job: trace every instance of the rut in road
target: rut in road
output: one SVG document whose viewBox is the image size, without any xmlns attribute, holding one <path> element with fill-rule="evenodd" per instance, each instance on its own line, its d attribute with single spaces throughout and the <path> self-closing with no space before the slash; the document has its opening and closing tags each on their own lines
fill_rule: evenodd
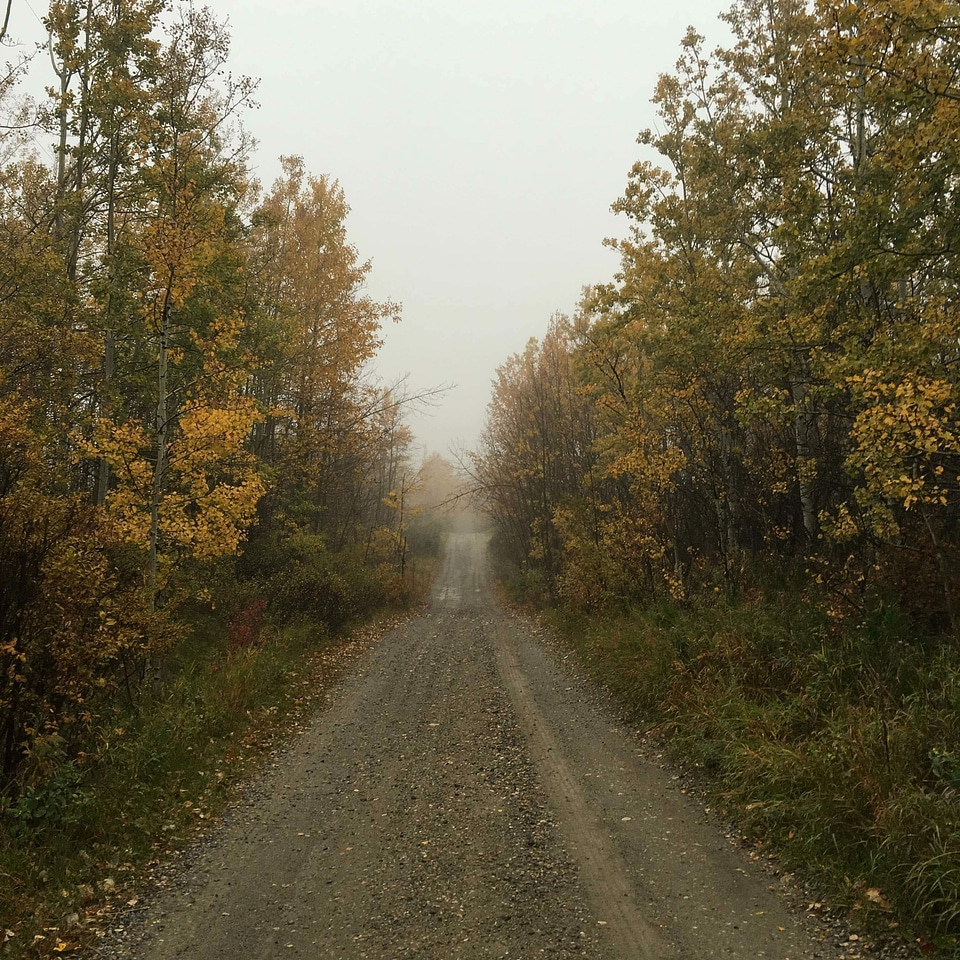
<svg viewBox="0 0 960 960">
<path fill-rule="evenodd" d="M 662 958 L 759 957 L 800 960 L 831 955 L 813 929 L 797 918 L 692 802 L 671 784 L 670 776 L 644 760 L 638 742 L 591 701 L 522 622 L 500 607 L 492 596 L 483 537 L 452 536 L 429 609 L 368 652 L 303 735 L 189 861 L 190 867 L 99 954 L 104 958 L 138 957 L 144 960 L 258 958 L 489 958 L 586 957 L 598 960 L 658 960 Z"/>
</svg>

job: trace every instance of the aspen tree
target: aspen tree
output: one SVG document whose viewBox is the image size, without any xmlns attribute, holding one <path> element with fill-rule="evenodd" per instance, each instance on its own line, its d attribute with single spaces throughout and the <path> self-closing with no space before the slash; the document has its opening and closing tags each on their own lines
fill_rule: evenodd
<svg viewBox="0 0 960 960">
<path fill-rule="evenodd" d="M 364 386 L 362 373 L 379 346 L 382 322 L 399 319 L 399 308 L 393 303 L 375 301 L 362 291 L 371 266 L 347 240 L 345 221 L 350 209 L 337 181 L 308 174 L 301 158 L 283 157 L 283 173 L 254 211 L 250 242 L 260 301 L 259 329 L 260 345 L 265 361 L 251 378 L 249 389 L 267 415 L 253 435 L 253 449 L 283 476 L 275 497 L 314 532 L 328 535 L 332 549 L 342 548 L 356 533 L 353 525 L 367 467 L 368 428 L 379 434 L 373 421 L 394 405 L 387 396 Z"/>
</svg>

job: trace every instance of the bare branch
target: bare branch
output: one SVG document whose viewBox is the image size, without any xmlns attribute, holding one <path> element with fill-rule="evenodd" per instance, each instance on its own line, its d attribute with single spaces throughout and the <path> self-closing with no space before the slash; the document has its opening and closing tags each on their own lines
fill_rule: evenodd
<svg viewBox="0 0 960 960">
<path fill-rule="evenodd" d="M 11 14 L 12 0 L 7 0 L 6 10 L 3 23 L 0 27 L 0 42 L 2 42 L 7 33 Z"/>
</svg>

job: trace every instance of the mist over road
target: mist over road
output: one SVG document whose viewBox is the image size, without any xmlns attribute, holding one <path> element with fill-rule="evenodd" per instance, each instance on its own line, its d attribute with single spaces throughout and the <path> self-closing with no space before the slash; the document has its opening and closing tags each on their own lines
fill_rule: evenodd
<svg viewBox="0 0 960 960">
<path fill-rule="evenodd" d="M 606 960 L 732 957 L 797 960 L 838 955 L 818 940 L 818 929 L 792 913 L 773 888 L 774 878 L 754 868 L 664 771 L 644 758 L 644 746 L 605 711 L 601 697 L 565 670 L 528 624 L 500 607 L 491 591 L 485 540 L 476 534 L 450 538 L 429 609 L 373 647 L 247 801 L 234 808 L 177 881 L 156 895 L 121 942 L 102 946 L 103 958 L 137 957 L 143 960 L 273 960 L 277 958 L 489 958 L 584 957 Z"/>
</svg>

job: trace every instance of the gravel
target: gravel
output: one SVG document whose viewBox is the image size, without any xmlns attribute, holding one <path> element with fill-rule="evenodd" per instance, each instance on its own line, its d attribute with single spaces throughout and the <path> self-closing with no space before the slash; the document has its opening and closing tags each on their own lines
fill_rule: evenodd
<svg viewBox="0 0 960 960">
<path fill-rule="evenodd" d="M 678 773 L 658 759 L 656 747 L 619 722 L 598 692 L 537 637 L 537 629 L 503 609 L 492 596 L 483 539 L 466 535 L 452 538 L 426 613 L 393 630 L 359 657 L 350 675 L 289 747 L 279 753 L 217 827 L 158 875 L 151 891 L 114 920 L 95 954 L 101 960 L 329 958 L 593 958 L 597 960 L 740 957 L 798 960 L 908 957 L 905 947 L 859 937 L 767 860 L 743 849 L 735 832 L 724 828 Z"/>
</svg>

